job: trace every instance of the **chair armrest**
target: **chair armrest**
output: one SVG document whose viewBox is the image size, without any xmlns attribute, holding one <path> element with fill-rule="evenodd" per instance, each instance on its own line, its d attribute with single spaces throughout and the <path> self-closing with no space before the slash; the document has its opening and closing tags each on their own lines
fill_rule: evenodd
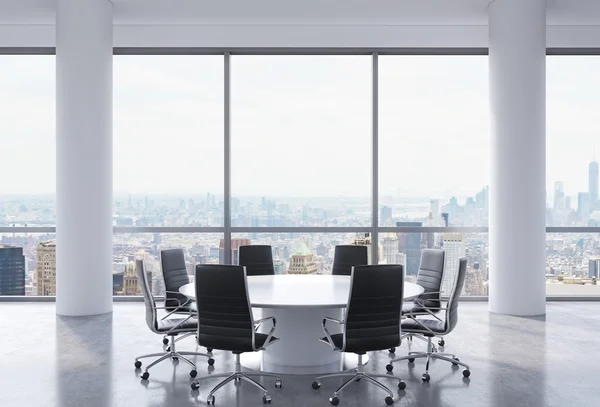
<svg viewBox="0 0 600 407">
<path fill-rule="evenodd" d="M 322 321 L 322 325 L 324 333 L 325 333 L 328 344 L 332 347 L 332 350 L 337 350 L 337 349 L 331 337 L 331 335 L 328 330 L 326 325 L 328 321 L 334 322 L 340 325 L 344 325 L 346 321 L 342 321 L 331 317 L 324 317 Z M 345 333 L 343 336 L 343 344 L 342 349 L 345 348 Z"/>
<path fill-rule="evenodd" d="M 192 319 L 192 315 L 190 315 L 188 316 L 173 327 L 168 331 L 164 334 L 168 335 L 173 331 L 177 329 L 183 324 L 189 320 L 191 317 Z"/>
<path fill-rule="evenodd" d="M 271 338 L 272 337 L 276 327 L 276 321 L 275 317 L 271 316 L 269 317 L 265 317 L 253 322 L 255 326 L 252 337 L 252 344 L 253 348 L 255 351 L 259 350 L 263 350 L 269 345 Z M 258 348 L 256 348 L 255 341 L 255 334 L 256 330 L 261 323 L 267 321 L 267 320 L 271 320 L 272 322 L 272 326 L 262 347 Z"/>
</svg>

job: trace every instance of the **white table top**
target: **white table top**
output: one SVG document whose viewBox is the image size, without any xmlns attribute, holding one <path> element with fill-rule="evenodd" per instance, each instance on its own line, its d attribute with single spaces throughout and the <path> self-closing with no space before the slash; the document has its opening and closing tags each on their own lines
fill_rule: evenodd
<svg viewBox="0 0 600 407">
<path fill-rule="evenodd" d="M 269 276 L 251 276 L 247 277 L 250 302 L 253 307 L 262 308 L 295 308 L 299 307 L 320 308 L 344 308 L 347 304 L 350 286 L 350 276 L 318 275 L 271 275 Z M 410 300 L 423 293 L 424 288 L 416 284 L 404 282 L 404 300 Z M 195 291 L 194 282 L 181 287 L 179 291 L 189 298 L 195 299 Z"/>
</svg>

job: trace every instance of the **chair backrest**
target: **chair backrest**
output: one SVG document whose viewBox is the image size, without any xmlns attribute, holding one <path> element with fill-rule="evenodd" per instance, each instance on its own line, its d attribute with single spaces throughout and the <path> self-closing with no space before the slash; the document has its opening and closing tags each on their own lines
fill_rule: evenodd
<svg viewBox="0 0 600 407">
<path fill-rule="evenodd" d="M 445 251 L 438 249 L 426 249 L 422 251 L 419 270 L 417 275 L 417 279 L 416 283 L 425 289 L 423 294 L 419 296 L 419 299 L 423 301 L 426 307 L 435 309 L 440 307 L 440 292 L 444 274 L 445 256 Z"/>
<path fill-rule="evenodd" d="M 141 288 L 142 295 L 144 299 L 146 315 L 146 322 L 148 326 L 153 332 L 157 332 L 157 315 L 156 304 L 154 298 L 152 294 L 145 269 L 143 258 L 139 257 L 136 260 L 136 271 L 139 284 Z"/>
<path fill-rule="evenodd" d="M 187 272 L 184 253 L 182 249 L 170 249 L 161 251 L 161 267 L 165 285 L 165 289 L 167 292 L 165 295 L 165 306 L 169 312 L 177 308 L 178 305 L 186 303 L 189 300 L 183 295 L 178 292 L 180 287 L 190 282 L 189 276 Z"/>
<path fill-rule="evenodd" d="M 446 326 L 446 332 L 449 333 L 454 329 L 458 321 L 458 305 L 466 277 L 467 267 L 467 258 L 464 257 L 459 260 L 458 272 L 455 279 L 453 287 L 448 300 L 445 322 Z"/>
<path fill-rule="evenodd" d="M 366 246 L 352 245 L 337 245 L 335 248 L 333 265 L 332 268 L 332 275 L 344 275 L 351 276 L 352 266 L 359 266 L 368 265 L 368 251 Z"/>
<path fill-rule="evenodd" d="M 354 267 L 351 276 L 351 286 L 348 304 L 346 309 L 345 342 L 345 351 L 352 352 L 361 352 L 391 348 L 400 345 L 400 321 L 404 284 L 404 271 L 402 265 L 371 265 Z"/>
<path fill-rule="evenodd" d="M 253 340 L 254 333 L 251 307 L 248 298 L 246 272 L 243 266 L 225 265 L 196 265 L 195 278 L 196 297 L 198 312 L 198 342 L 201 346 L 216 349 L 235 351 L 243 351 L 239 344 Z"/>
<path fill-rule="evenodd" d="M 247 276 L 270 275 L 275 275 L 271 246 L 267 245 L 245 245 L 239 247 L 239 265 L 246 267 Z"/>
</svg>

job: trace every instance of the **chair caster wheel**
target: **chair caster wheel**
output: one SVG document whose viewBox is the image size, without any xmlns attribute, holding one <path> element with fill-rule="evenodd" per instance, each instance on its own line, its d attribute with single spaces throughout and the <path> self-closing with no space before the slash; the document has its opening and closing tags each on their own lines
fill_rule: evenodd
<svg viewBox="0 0 600 407">
<path fill-rule="evenodd" d="M 392 397 L 388 396 L 385 399 L 385 403 L 388 405 L 392 405 L 394 403 L 394 399 Z"/>
<path fill-rule="evenodd" d="M 401 381 L 398 382 L 398 389 L 400 390 L 404 390 L 406 387 L 406 383 L 401 380 Z"/>
<path fill-rule="evenodd" d="M 312 388 L 315 389 L 315 390 L 320 388 L 321 384 L 320 382 L 314 381 L 312 384 Z"/>
<path fill-rule="evenodd" d="M 463 375 L 466 379 L 467 378 L 470 376 L 470 370 L 466 369 L 463 371 Z"/>
<path fill-rule="evenodd" d="M 163 338 L 163 341 L 162 341 L 164 345 L 168 345 L 169 343 L 169 339 L 167 338 Z"/>
<path fill-rule="evenodd" d="M 266 394 L 264 395 L 263 396 L 263 404 L 270 404 L 272 400 L 270 395 Z"/>
<path fill-rule="evenodd" d="M 413 358 L 409 358 L 408 361 L 410 363 L 414 363 L 415 359 Z"/>
<path fill-rule="evenodd" d="M 335 406 L 339 404 L 339 398 L 336 396 L 329 398 L 330 403 Z"/>
<path fill-rule="evenodd" d="M 422 375 L 422 380 L 425 382 L 429 382 L 430 380 L 430 375 L 427 373 L 426 373 Z"/>
<path fill-rule="evenodd" d="M 392 364 L 388 364 L 386 365 L 386 369 L 388 372 L 392 372 L 393 370 L 393 366 Z"/>
<path fill-rule="evenodd" d="M 193 378 L 197 376 L 197 372 L 195 369 L 190 371 L 190 376 Z"/>
<path fill-rule="evenodd" d="M 455 362 L 451 363 L 454 365 L 452 366 L 458 366 L 458 363 L 454 363 Z M 458 358 L 454 358 L 455 361 L 459 361 L 459 359 Z"/>
<path fill-rule="evenodd" d="M 213 366 L 215 362 L 216 361 L 212 358 L 209 358 L 208 360 L 208 364 L 211 366 Z"/>
<path fill-rule="evenodd" d="M 199 388 L 199 384 L 196 382 L 192 382 L 191 385 L 191 389 L 194 390 L 198 390 Z M 214 397 L 212 398 L 214 399 Z M 214 400 L 212 401 L 214 402 Z"/>
<path fill-rule="evenodd" d="M 142 362 L 138 360 L 139 361 L 135 361 L 134 365 L 136 369 L 137 369 L 141 368 L 142 364 Z"/>
<path fill-rule="evenodd" d="M 445 341 L 444 339 L 440 339 L 438 342 L 438 344 L 440 347 L 444 347 L 445 345 Z"/>
<path fill-rule="evenodd" d="M 279 389 L 283 388 L 282 387 L 282 381 L 281 379 L 277 379 L 275 382 L 275 387 Z"/>
<path fill-rule="evenodd" d="M 207 399 L 207 405 L 215 405 L 215 398 L 216 397 L 212 396 Z"/>
<path fill-rule="evenodd" d="M 148 380 L 149 376 L 149 372 L 145 371 L 147 372 L 144 372 L 141 376 L 142 380 Z"/>
<path fill-rule="evenodd" d="M 397 348 L 393 347 L 389 349 L 389 353 L 395 354 L 395 351 L 396 349 Z"/>
<path fill-rule="evenodd" d="M 171 349 L 170 346 L 166 346 L 168 347 L 165 347 L 165 351 L 168 352 L 170 352 Z"/>
</svg>

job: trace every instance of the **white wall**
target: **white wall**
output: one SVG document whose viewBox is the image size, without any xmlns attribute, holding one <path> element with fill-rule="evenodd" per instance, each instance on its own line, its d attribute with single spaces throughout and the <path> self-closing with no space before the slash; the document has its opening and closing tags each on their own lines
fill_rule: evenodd
<svg viewBox="0 0 600 407">
<path fill-rule="evenodd" d="M 440 47 L 488 47 L 488 27 L 483 25 L 458 26 L 454 25 L 435 26 L 427 25 L 376 26 L 362 25 L 290 25 L 284 26 L 267 25 L 114 25 L 114 47 L 212 47 L 227 48 L 250 47 L 363 47 L 371 48 Z M 0 47 L 55 47 L 55 25 L 44 24 L 18 25 L 0 25 Z M 600 47 L 600 26 L 578 26 L 557 25 L 547 27 L 547 47 Z"/>
</svg>

